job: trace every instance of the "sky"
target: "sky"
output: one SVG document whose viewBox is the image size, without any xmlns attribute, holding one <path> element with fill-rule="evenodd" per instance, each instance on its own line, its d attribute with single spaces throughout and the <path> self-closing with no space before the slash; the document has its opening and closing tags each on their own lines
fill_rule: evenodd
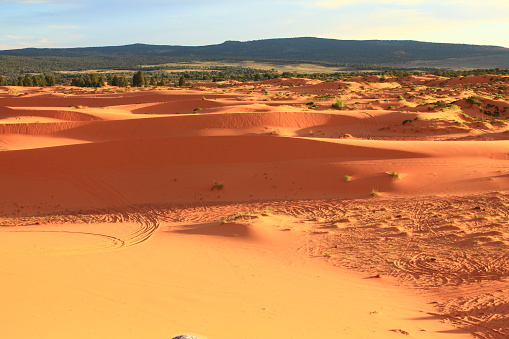
<svg viewBox="0 0 509 339">
<path fill-rule="evenodd" d="M 407 40 L 501 46 L 509 48 L 509 1 L 504 0 L 287 0 L 80 0 L 0 0 L 0 49 L 71 47 L 115 46 L 135 43 L 194 46 L 219 44 L 227 40 L 245 41 L 274 38 L 313 37 L 349 40 Z"/>
</svg>

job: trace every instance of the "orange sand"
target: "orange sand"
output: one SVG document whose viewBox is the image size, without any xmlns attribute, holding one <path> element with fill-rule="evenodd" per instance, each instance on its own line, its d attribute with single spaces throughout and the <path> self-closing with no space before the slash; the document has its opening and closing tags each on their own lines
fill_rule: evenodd
<svg viewBox="0 0 509 339">
<path fill-rule="evenodd" d="M 408 331 L 415 338 L 469 338 L 466 334 L 456 334 L 451 325 L 439 322 L 426 314 L 432 308 L 413 293 L 396 289 L 391 283 L 332 268 L 318 259 L 309 259 L 304 248 L 297 252 L 304 235 L 284 232 L 274 227 L 288 227 L 297 221 L 287 219 L 268 217 L 252 225 L 207 223 L 163 224 L 150 240 L 139 245 L 115 250 L 106 235 L 127 240 L 125 225 L 81 226 L 69 225 L 10 228 L 2 232 L 2 273 L 6 276 L 2 283 L 2 334 L 9 338 L 28 338 L 36 335 L 43 338 L 167 338 L 184 333 L 198 334 L 210 338 L 303 338 L 318 337 L 349 338 L 398 338 L 401 334 L 392 330 Z"/>
<path fill-rule="evenodd" d="M 0 223 L 0 247 L 3 309 L 0 333 L 7 338 L 49 337 L 54 338 L 168 338 L 186 332 L 209 338 L 397 338 L 408 333 L 413 338 L 468 338 L 472 335 L 432 316 L 434 306 L 388 277 L 368 279 L 369 275 L 351 272 L 329 265 L 308 248 L 314 233 L 308 222 L 279 215 L 263 216 L 248 222 L 220 224 L 218 220 L 236 212 L 234 204 L 292 200 L 296 206 L 310 199 L 417 199 L 432 195 L 465 195 L 508 190 L 507 162 L 509 158 L 508 127 L 505 121 L 486 118 L 464 99 L 487 88 L 467 86 L 486 85 L 486 81 L 450 81 L 450 91 L 437 97 L 434 88 L 445 80 L 427 76 L 378 83 L 376 78 L 324 83 L 299 79 L 285 79 L 254 83 L 200 84 L 188 89 L 148 89 L 133 91 L 111 88 L 92 90 L 62 87 L 49 89 L 5 87 L 0 88 Z M 183 216 L 178 224 L 150 209 L 160 206 L 197 206 L 208 221 L 199 223 Z M 226 203 L 230 207 L 214 220 L 208 213 L 207 206 Z M 432 102 L 458 103 L 452 109 L 440 110 Z M 330 109 L 337 98 L 347 103 L 344 110 Z M 507 99 L 496 99 L 489 105 L 509 106 Z"/>
</svg>

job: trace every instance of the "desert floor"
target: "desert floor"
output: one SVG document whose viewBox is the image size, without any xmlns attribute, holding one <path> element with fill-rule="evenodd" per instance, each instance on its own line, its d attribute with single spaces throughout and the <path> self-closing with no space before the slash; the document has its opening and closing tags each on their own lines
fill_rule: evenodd
<svg viewBox="0 0 509 339">
<path fill-rule="evenodd" d="M 169 338 L 186 333 L 205 339 L 272 338 L 509 338 L 509 156 L 509 77 L 491 76 L 452 78 L 425 75 L 400 78 L 362 77 L 330 82 L 301 79 L 281 79 L 248 83 L 227 82 L 194 84 L 184 88 L 44 88 L 0 87 L 0 258 L 1 336 L 7 338 Z M 339 99 L 345 104 L 340 110 L 331 106 Z"/>
</svg>

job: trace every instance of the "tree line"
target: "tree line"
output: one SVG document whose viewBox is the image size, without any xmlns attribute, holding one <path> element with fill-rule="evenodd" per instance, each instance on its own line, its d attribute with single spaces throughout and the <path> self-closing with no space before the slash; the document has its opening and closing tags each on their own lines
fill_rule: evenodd
<svg viewBox="0 0 509 339">
<path fill-rule="evenodd" d="M 68 85 L 80 87 L 102 87 L 107 85 L 121 87 L 176 86 L 184 86 L 199 82 L 216 82 L 228 80 L 233 80 L 241 82 L 258 81 L 292 77 L 314 79 L 324 81 L 330 81 L 346 79 L 359 76 L 380 75 L 384 77 L 399 78 L 412 75 L 433 74 L 446 77 L 459 77 L 473 75 L 509 75 L 509 69 L 482 69 L 463 71 L 444 70 L 418 71 L 390 70 L 370 72 L 358 71 L 326 73 L 315 73 L 279 72 L 275 70 L 261 70 L 249 68 L 234 67 L 221 71 L 190 71 L 170 73 L 158 71 L 117 72 L 113 73 L 87 73 L 76 75 L 76 73 L 30 74 L 14 77 L 0 76 L 0 86 L 24 86 L 28 87 L 35 86 L 39 87 L 59 85 Z"/>
<path fill-rule="evenodd" d="M 23 76 L 19 76 L 11 80 L 4 76 L 0 76 L 0 86 L 5 86 L 9 85 L 16 86 L 34 87 L 56 86 L 56 78 L 52 75 L 42 75 L 44 74 L 34 75 L 27 74 Z"/>
</svg>

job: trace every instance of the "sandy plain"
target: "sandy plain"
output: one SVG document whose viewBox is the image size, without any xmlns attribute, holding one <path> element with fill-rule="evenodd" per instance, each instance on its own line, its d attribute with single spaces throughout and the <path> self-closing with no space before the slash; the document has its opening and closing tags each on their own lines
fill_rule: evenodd
<svg viewBox="0 0 509 339">
<path fill-rule="evenodd" d="M 301 79 L 281 79 L 248 83 L 229 82 L 196 84 L 183 88 L 124 89 L 109 87 L 94 89 L 64 87 L 42 88 L 0 87 L 0 253 L 2 337 L 11 338 L 170 338 L 187 332 L 201 338 L 508 338 L 509 244 L 509 142 L 509 77 L 493 76 L 447 78 L 425 75 L 393 79 L 374 76 L 329 82 Z M 341 99 L 346 105 L 340 111 L 330 106 Z"/>
</svg>

